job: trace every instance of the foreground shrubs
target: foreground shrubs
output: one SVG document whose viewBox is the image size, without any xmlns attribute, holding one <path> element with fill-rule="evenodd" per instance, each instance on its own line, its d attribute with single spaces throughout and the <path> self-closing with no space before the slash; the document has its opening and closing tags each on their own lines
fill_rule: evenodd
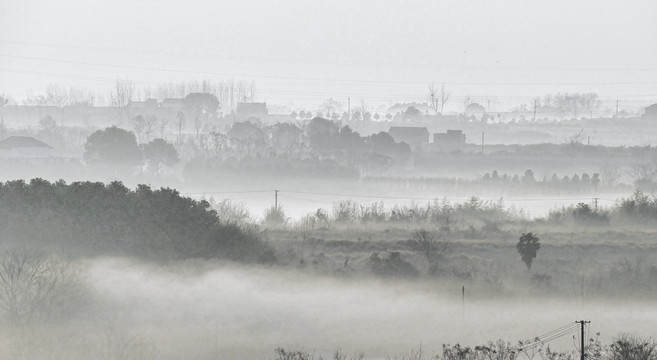
<svg viewBox="0 0 657 360">
<path fill-rule="evenodd" d="M 506 360 L 529 359 L 554 360 L 574 360 L 580 357 L 579 352 L 574 350 L 561 352 L 553 350 L 550 346 L 534 339 L 535 340 L 519 341 L 516 345 L 500 340 L 472 347 L 459 344 L 443 344 L 441 354 L 430 355 L 425 353 L 422 348 L 405 353 L 387 357 L 387 359 L 393 360 Z M 613 339 L 609 345 L 603 345 L 597 336 L 588 340 L 585 349 L 585 358 L 592 360 L 657 360 L 657 343 L 649 339 L 627 334 L 621 334 Z M 305 360 L 324 359 L 321 355 L 302 351 L 287 351 L 282 348 L 277 348 L 275 360 Z M 339 349 L 329 358 L 337 360 L 356 359 L 360 360 L 368 358 L 364 354 L 358 353 L 350 357 L 345 356 L 343 351 Z"/>
</svg>

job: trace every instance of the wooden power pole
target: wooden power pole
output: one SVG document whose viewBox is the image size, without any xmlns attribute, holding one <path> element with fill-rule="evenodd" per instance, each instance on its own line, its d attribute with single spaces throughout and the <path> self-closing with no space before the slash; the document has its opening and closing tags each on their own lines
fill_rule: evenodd
<svg viewBox="0 0 657 360">
<path fill-rule="evenodd" d="M 581 320 L 575 322 L 580 324 L 581 335 L 580 333 L 581 340 L 580 354 L 581 352 L 580 360 L 585 360 L 585 324 L 590 323 L 590 321 Z"/>
<path fill-rule="evenodd" d="M 279 190 L 274 190 L 275 194 L 275 209 L 278 210 L 278 194 Z"/>
</svg>

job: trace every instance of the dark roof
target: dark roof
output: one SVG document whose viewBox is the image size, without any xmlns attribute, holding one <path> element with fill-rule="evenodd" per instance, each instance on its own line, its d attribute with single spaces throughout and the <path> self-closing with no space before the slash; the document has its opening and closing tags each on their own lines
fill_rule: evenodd
<svg viewBox="0 0 657 360">
<path fill-rule="evenodd" d="M 32 137 L 24 136 L 11 136 L 7 138 L 0 141 L 0 149 L 25 148 L 52 148 L 51 146 Z"/>
<path fill-rule="evenodd" d="M 391 127 L 388 133 L 394 136 L 393 134 L 400 135 L 419 136 L 428 135 L 429 133 L 428 129 L 425 127 Z"/>
</svg>

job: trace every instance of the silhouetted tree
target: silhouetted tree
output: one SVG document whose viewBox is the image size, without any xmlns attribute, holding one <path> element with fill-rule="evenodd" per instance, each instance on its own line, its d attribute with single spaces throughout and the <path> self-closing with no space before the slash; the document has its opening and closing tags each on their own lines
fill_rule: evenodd
<svg viewBox="0 0 657 360">
<path fill-rule="evenodd" d="M 148 143 L 143 146 L 143 155 L 145 160 L 148 160 L 155 168 L 157 174 L 159 170 L 162 165 L 169 166 L 175 165 L 179 160 L 178 152 L 173 145 L 160 138 L 157 138 Z"/>
<path fill-rule="evenodd" d="M 185 112 L 193 121 L 197 140 L 199 139 L 200 131 L 204 122 L 217 118 L 220 103 L 215 95 L 207 93 L 189 93 L 183 100 L 183 108 Z"/>
<path fill-rule="evenodd" d="M 137 143 L 134 133 L 113 126 L 102 130 L 96 131 L 88 136 L 85 146 L 84 159 L 89 162 L 95 162 L 129 165 L 137 165 L 141 160 L 141 152 Z"/>
<path fill-rule="evenodd" d="M 335 139 L 339 134 L 340 129 L 338 123 L 319 117 L 315 117 L 308 125 L 307 130 L 307 134 L 310 144 L 310 146 L 316 149 L 324 149 L 331 148 L 337 145 Z"/>
<path fill-rule="evenodd" d="M 526 265 L 528 269 L 531 269 L 531 265 L 533 261 L 536 257 L 538 251 L 540 247 L 539 239 L 534 233 L 531 232 L 527 233 L 522 233 L 516 246 L 517 251 L 521 256 L 522 260 Z"/>
<path fill-rule="evenodd" d="M 111 106 L 114 108 L 119 119 L 119 123 L 130 118 L 132 103 L 134 99 L 135 91 L 135 87 L 134 83 L 127 81 L 123 81 L 117 80 L 114 88 L 110 96 L 111 102 Z"/>
<path fill-rule="evenodd" d="M 423 114 L 417 108 L 413 106 L 409 106 L 404 113 L 404 119 L 410 119 L 415 120 L 413 119 L 417 119 Z"/>
<path fill-rule="evenodd" d="M 86 182 L 65 183 L 61 181 L 53 183 L 40 179 L 34 179 L 28 184 L 23 181 L 0 183 L 0 239 L 25 246 L 46 246 L 100 254 L 126 254 L 164 259 L 223 257 L 238 260 L 259 260 L 266 250 L 255 234 L 245 231 L 235 224 L 222 223 L 207 201 L 199 201 L 181 196 L 177 191 L 170 189 L 153 190 L 149 186 L 141 185 L 134 190 L 127 189 L 121 182 L 113 182 L 109 184 Z"/>
</svg>

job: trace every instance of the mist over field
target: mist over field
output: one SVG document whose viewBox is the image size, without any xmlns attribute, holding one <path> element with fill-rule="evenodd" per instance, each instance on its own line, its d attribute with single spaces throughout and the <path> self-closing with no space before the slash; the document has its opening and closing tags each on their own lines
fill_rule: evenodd
<svg viewBox="0 0 657 360">
<path fill-rule="evenodd" d="M 90 267 L 90 280 L 105 299 L 117 303 L 111 315 L 127 333 L 142 335 L 143 340 L 156 342 L 157 348 L 194 357 L 208 356 L 217 347 L 226 358 L 265 358 L 278 346 L 297 348 L 329 354 L 339 347 L 347 351 L 361 351 L 373 359 L 421 347 L 429 353 L 438 353 L 443 343 L 480 344 L 494 337 L 504 339 L 524 339 L 539 335 L 537 329 L 551 329 L 580 318 L 595 318 L 601 323 L 596 328 L 608 339 L 617 332 L 638 332 L 654 337 L 653 319 L 655 315 L 654 304 L 639 301 L 626 303 L 631 306 L 609 311 L 622 304 L 611 301 L 593 300 L 582 303 L 576 300 L 544 299 L 518 299 L 488 300 L 482 293 L 467 299 L 464 314 L 458 288 L 446 289 L 428 281 L 413 285 L 397 281 L 370 281 L 366 283 L 347 279 L 318 278 L 291 271 L 276 271 L 223 264 L 181 264 L 184 270 L 144 266 L 122 259 L 96 260 Z M 554 345 L 561 349 L 572 346 L 572 339 L 568 338 Z"/>
<path fill-rule="evenodd" d="M 294 0 L 222 2 L 90 1 L 0 1 L 0 359 L 109 359 L 426 360 L 657 360 L 657 31 L 657 2 L 645 0 L 524 2 L 519 0 L 452 2 L 367 0 L 319 2 Z"/>
<path fill-rule="evenodd" d="M 94 296 L 103 299 L 81 317 L 61 327 L 56 335 L 30 334 L 36 346 L 25 351 L 29 356 L 42 357 L 48 351 L 52 358 L 69 358 L 86 354 L 80 349 L 63 349 L 51 345 L 56 341 L 89 343 L 95 354 L 110 358 L 117 356 L 157 358 L 229 358 L 238 359 L 269 358 L 276 347 L 300 349 L 330 357 L 336 349 L 366 354 L 368 358 L 383 358 L 421 348 L 428 354 L 439 354 L 443 344 L 482 345 L 492 339 L 531 339 L 544 329 L 558 328 L 576 318 L 597 318 L 596 330 L 602 333 L 601 339 L 608 342 L 617 332 L 634 332 L 654 337 L 655 306 L 651 301 L 560 299 L 539 296 L 510 299 L 487 299 L 485 294 L 468 294 L 463 308 L 458 288 L 442 288 L 434 282 L 370 281 L 309 276 L 295 271 L 248 267 L 225 263 L 194 261 L 165 266 L 144 264 L 123 258 L 102 258 L 84 261 L 85 280 L 94 288 Z M 557 351 L 573 347 L 573 338 L 565 337 L 551 344 Z M 20 344 L 11 344 L 20 350 Z M 5 354 L 14 349 L 7 347 Z"/>
</svg>

